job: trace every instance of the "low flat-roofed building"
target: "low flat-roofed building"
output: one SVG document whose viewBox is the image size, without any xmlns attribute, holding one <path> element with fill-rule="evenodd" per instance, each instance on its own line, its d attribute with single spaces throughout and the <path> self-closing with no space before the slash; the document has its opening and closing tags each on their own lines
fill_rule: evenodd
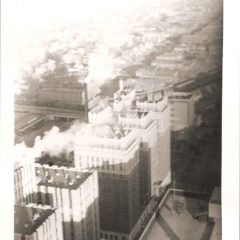
<svg viewBox="0 0 240 240">
<path fill-rule="evenodd" d="M 166 89 L 171 87 L 178 79 L 178 77 L 173 74 L 164 76 L 160 74 L 158 75 L 155 74 L 153 77 L 144 77 L 134 78 L 127 80 L 123 82 L 124 87 L 126 87 L 134 89 L 137 91 L 147 91 L 145 92 L 153 91 L 157 89 Z"/>
<path fill-rule="evenodd" d="M 45 205 L 30 204 L 26 205 L 14 205 L 14 240 L 63 240 L 62 223 L 61 215 L 59 210 Z"/>
<path fill-rule="evenodd" d="M 54 107 L 59 108 L 75 109 L 78 110 L 87 111 L 87 89 L 86 84 L 81 84 L 80 86 L 76 86 L 70 87 L 67 86 L 59 87 L 48 85 L 50 86 L 45 86 L 39 89 L 37 98 L 38 104 L 39 105 Z"/>
<path fill-rule="evenodd" d="M 158 61 L 167 61 L 178 62 L 184 59 L 184 55 L 182 54 L 176 54 L 175 52 L 172 52 L 163 54 L 157 56 L 156 59 Z"/>
<path fill-rule="evenodd" d="M 64 240 L 65 239 L 79 240 L 86 239 L 98 240 L 100 235 L 99 226 L 99 208 L 98 201 L 99 199 L 97 171 L 80 171 L 74 168 L 70 168 L 53 166 L 36 164 L 35 170 L 36 170 L 38 202 L 44 204 L 59 208 L 62 218 Z"/>
</svg>

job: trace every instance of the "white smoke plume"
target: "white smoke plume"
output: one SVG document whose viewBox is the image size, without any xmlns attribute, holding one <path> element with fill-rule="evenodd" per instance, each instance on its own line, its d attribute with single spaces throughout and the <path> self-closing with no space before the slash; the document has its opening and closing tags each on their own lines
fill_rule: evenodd
<svg viewBox="0 0 240 240">
<path fill-rule="evenodd" d="M 88 85 L 88 95 L 90 99 L 97 95 L 100 91 L 100 87 L 106 82 L 117 76 L 118 73 L 116 67 L 119 63 L 112 55 L 108 53 L 108 50 L 104 49 L 100 49 L 97 51 L 92 55 L 90 57 L 88 64 L 88 69 L 89 73 L 86 79 L 85 80 Z"/>
<path fill-rule="evenodd" d="M 43 137 L 38 136 L 35 140 L 34 146 L 31 148 L 27 147 L 24 142 L 16 145 L 14 150 L 15 162 L 16 165 L 22 164 L 26 162 L 33 162 L 37 158 L 41 157 L 42 153 L 47 153 L 51 156 L 58 156 L 62 153 L 69 153 L 73 151 L 75 145 L 79 142 L 83 142 L 90 137 L 99 137 L 114 138 L 115 136 L 114 130 L 112 125 L 114 122 L 109 120 L 110 112 L 112 112 L 108 109 L 100 115 L 106 114 L 105 123 L 103 120 L 97 124 L 91 124 L 83 123 L 76 121 L 68 130 L 61 132 L 59 128 L 55 126 L 49 131 L 45 133 Z"/>
<path fill-rule="evenodd" d="M 110 125 L 114 124 L 117 120 L 113 110 L 112 107 L 108 106 L 101 109 L 100 108 L 96 114 L 94 111 L 93 111 L 89 113 L 89 122 L 96 125 Z"/>
<path fill-rule="evenodd" d="M 14 161 L 15 167 L 17 167 L 30 162 L 33 162 L 36 157 L 39 157 L 39 152 L 35 150 L 37 149 L 27 147 L 25 143 L 23 142 L 24 143 L 17 144 L 15 145 L 14 150 Z"/>
<path fill-rule="evenodd" d="M 44 63 L 39 66 L 35 68 L 35 71 L 32 76 L 34 80 L 35 79 L 36 79 L 40 81 L 44 81 L 43 76 L 44 75 L 48 75 L 49 73 L 53 73 L 55 71 L 56 67 L 56 62 L 52 59 L 48 59 L 48 62 L 46 63 Z"/>
</svg>

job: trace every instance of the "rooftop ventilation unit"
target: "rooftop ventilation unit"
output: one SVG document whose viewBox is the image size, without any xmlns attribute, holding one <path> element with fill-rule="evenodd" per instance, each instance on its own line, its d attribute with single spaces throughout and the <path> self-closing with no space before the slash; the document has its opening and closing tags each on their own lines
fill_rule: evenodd
<svg viewBox="0 0 240 240">
<path fill-rule="evenodd" d="M 50 183 L 54 182 L 53 181 L 53 177 L 49 177 L 51 178 L 47 181 Z"/>
<path fill-rule="evenodd" d="M 74 184 L 74 180 L 71 180 L 69 183 L 70 187 L 71 186 Z"/>
<path fill-rule="evenodd" d="M 69 179 L 69 174 L 65 174 L 65 179 Z"/>
</svg>

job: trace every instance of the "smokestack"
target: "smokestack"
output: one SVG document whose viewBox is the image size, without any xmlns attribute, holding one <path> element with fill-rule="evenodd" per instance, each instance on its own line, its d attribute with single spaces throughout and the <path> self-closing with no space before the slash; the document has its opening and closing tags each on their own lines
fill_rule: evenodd
<svg viewBox="0 0 240 240">
<path fill-rule="evenodd" d="M 123 80 L 119 80 L 119 87 L 120 91 L 123 91 Z"/>
</svg>

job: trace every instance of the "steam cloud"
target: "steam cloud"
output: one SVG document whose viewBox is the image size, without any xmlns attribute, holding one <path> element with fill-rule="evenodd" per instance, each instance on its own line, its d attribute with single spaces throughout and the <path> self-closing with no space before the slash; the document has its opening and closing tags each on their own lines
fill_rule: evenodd
<svg viewBox="0 0 240 240">
<path fill-rule="evenodd" d="M 27 147 L 24 142 L 16 145 L 14 150 L 15 158 L 15 165 L 21 164 L 27 162 L 33 162 L 34 160 L 42 155 L 42 153 L 47 153 L 51 156 L 58 156 L 62 153 L 69 153 L 73 151 L 76 144 L 80 142 L 85 142 L 90 137 L 101 137 L 112 138 L 116 137 L 114 132 L 113 125 L 115 121 L 111 108 L 108 107 L 102 111 L 97 117 L 95 122 L 91 124 L 83 123 L 76 121 L 68 130 L 61 132 L 59 128 L 55 126 L 49 131 L 45 133 L 42 138 L 39 136 L 35 138 L 35 142 L 32 148 Z"/>
</svg>

